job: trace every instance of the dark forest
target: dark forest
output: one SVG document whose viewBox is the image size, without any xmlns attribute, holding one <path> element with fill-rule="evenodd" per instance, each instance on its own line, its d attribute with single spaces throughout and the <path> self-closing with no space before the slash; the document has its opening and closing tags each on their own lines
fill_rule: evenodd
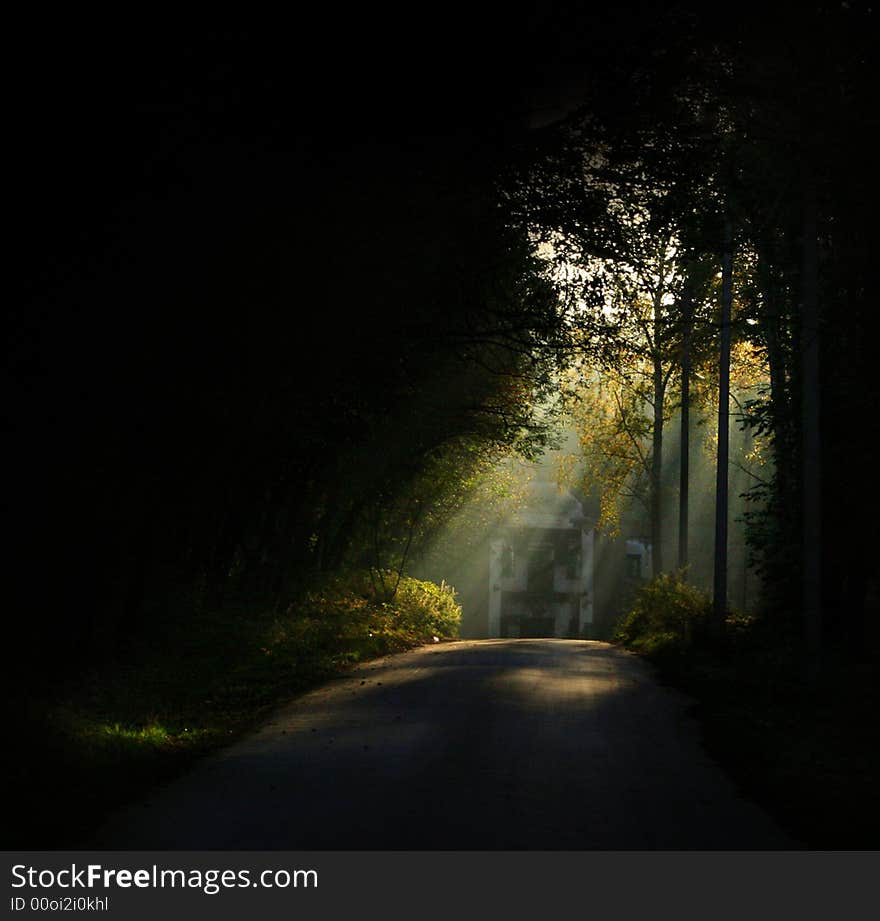
<svg viewBox="0 0 880 921">
<path fill-rule="evenodd" d="M 795 723 L 824 701 L 863 734 L 877 692 L 879 507 L 872 485 L 878 432 L 875 186 L 877 139 L 875 10 L 853 0 L 776 9 L 740 3 L 723 16 L 710 5 L 617 3 L 605 10 L 561 1 L 500 9 L 298 14 L 283 22 L 73 17 L 21 23 L 12 38 L 10 266 L 21 283 L 6 301 L 4 382 L 6 560 L 4 671 L 27 764 L 10 782 L 51 784 L 53 758 L 71 758 L 84 778 L 91 768 L 62 744 L 56 704 L 125 685 L 125 675 L 157 657 L 186 671 L 186 650 L 234 621 L 228 655 L 248 632 L 291 616 L 330 584 L 361 584 L 388 605 L 407 576 L 456 582 L 417 552 L 462 504 L 465 491 L 500 458 L 534 461 L 560 445 L 553 412 L 543 412 L 580 361 L 612 374 L 634 361 L 655 361 L 644 485 L 656 575 L 683 579 L 668 527 L 661 540 L 660 385 L 669 410 L 681 413 L 684 335 L 716 411 L 725 344 L 760 358 L 768 378 L 737 420 L 766 446 L 767 471 L 751 489 L 744 529 L 760 597 L 734 616 L 717 584 L 697 640 L 659 662 L 681 676 L 696 655 L 728 677 L 745 661 L 785 675 L 785 711 Z M 567 284 L 548 269 L 544 246 L 553 244 L 558 266 L 645 264 L 650 241 L 665 233 L 677 240 L 668 301 L 654 303 L 649 352 L 634 353 L 623 320 L 600 307 L 623 289 L 608 271 Z M 812 846 L 868 846 L 876 792 L 853 834 L 811 826 Z M 875 742 L 862 738 L 834 786 L 861 790 Z M 152 761 L 99 812 L 179 769 Z M 37 847 L 59 843 L 45 814 L 21 840 Z M 294 682 L 231 717 L 237 730 Z M 820 688 L 852 681 L 836 704 Z M 146 715 L 106 716 L 143 727 Z M 633 617 L 616 641 L 633 637 Z"/>
</svg>

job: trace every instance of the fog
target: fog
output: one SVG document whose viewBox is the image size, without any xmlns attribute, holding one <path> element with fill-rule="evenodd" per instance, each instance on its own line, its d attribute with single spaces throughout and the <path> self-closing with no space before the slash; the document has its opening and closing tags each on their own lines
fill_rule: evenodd
<svg viewBox="0 0 880 921">
<path fill-rule="evenodd" d="M 509 457 L 500 461 L 485 483 L 450 521 L 413 564 L 413 575 L 454 585 L 463 608 L 462 635 L 468 637 L 498 636 L 498 626 L 490 626 L 490 562 L 508 540 L 517 543 L 507 551 L 518 558 L 523 571 L 534 572 L 547 565 L 544 556 L 555 553 L 555 567 L 589 566 L 582 589 L 590 608 L 590 624 L 579 624 L 576 635 L 606 640 L 638 587 L 651 577 L 652 553 L 646 470 L 634 470 L 620 503 L 617 526 L 599 524 L 602 485 L 589 480 L 572 419 L 560 425 L 558 444 L 533 463 Z M 759 602 L 760 583 L 749 553 L 745 515 L 760 510 L 760 500 L 745 493 L 769 477 L 750 430 L 743 428 L 741 408 L 758 393 L 754 389 L 733 394 L 730 418 L 731 457 L 729 471 L 728 601 L 732 609 L 749 611 Z M 717 417 L 707 405 L 702 409 L 692 407 L 689 461 L 688 565 L 684 571 L 687 581 L 711 594 L 713 586 Z M 678 570 L 680 447 L 680 415 L 676 411 L 664 426 L 662 510 L 663 557 L 667 573 Z M 563 502 L 578 502 L 584 519 L 572 525 L 587 536 L 577 559 L 567 560 L 558 529 L 574 519 L 569 510 L 559 517 Z M 547 551 L 547 541 L 537 539 L 527 517 L 537 515 L 555 530 L 556 551 Z M 539 607 L 546 608 L 547 598 L 563 598 L 563 592 L 574 587 L 558 584 L 547 589 Z M 548 632 L 547 621 L 531 621 L 531 632 Z M 513 592 L 503 592 L 509 606 Z M 564 628 L 563 636 L 576 634 Z M 531 593 L 537 605 L 538 591 Z"/>
</svg>

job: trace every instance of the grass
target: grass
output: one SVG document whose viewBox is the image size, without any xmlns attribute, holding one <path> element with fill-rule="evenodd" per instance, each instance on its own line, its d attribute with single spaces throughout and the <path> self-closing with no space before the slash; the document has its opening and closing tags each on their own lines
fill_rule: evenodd
<svg viewBox="0 0 880 921">
<path fill-rule="evenodd" d="M 12 702 L 13 721 L 7 726 L 12 744 L 4 765 L 6 789 L 12 793 L 4 824 L 7 849 L 76 849 L 111 810 L 184 771 L 193 760 L 233 739 L 259 722 L 272 708 L 357 663 L 457 633 L 460 612 L 450 589 L 405 579 L 393 604 L 379 601 L 364 580 L 331 584 L 304 596 L 282 616 L 242 607 L 217 611 L 176 610 L 177 617 L 153 622 L 151 631 L 133 639 L 114 661 L 56 684 L 51 693 L 40 696 L 29 689 Z"/>
</svg>

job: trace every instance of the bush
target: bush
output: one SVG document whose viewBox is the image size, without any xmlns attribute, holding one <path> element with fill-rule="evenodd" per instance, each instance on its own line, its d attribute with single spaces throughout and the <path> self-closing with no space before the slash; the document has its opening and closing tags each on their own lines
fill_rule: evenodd
<svg viewBox="0 0 880 921">
<path fill-rule="evenodd" d="M 435 636 L 439 638 L 454 638 L 458 636 L 461 619 L 461 607 L 455 602 L 455 590 L 444 582 L 439 584 L 408 578 L 403 578 L 394 600 L 391 604 L 397 618 L 408 626 L 422 641 L 429 641 Z"/>
<path fill-rule="evenodd" d="M 662 575 L 641 587 L 636 594 L 631 609 L 623 615 L 615 629 L 611 640 L 649 653 L 677 648 L 683 651 L 705 635 L 711 617 L 712 602 L 708 594 L 686 583 L 680 573 Z"/>
<path fill-rule="evenodd" d="M 338 659 L 351 661 L 408 648 L 431 641 L 435 637 L 445 639 L 458 637 L 462 608 L 455 602 L 455 590 L 444 582 L 439 585 L 406 577 L 401 578 L 393 598 L 387 601 L 387 586 L 394 585 L 397 576 L 386 572 L 384 586 L 377 584 L 366 572 L 331 581 L 308 593 L 289 608 L 287 617 L 278 623 L 278 628 L 285 641 L 294 643 L 301 649 L 332 652 Z"/>
</svg>

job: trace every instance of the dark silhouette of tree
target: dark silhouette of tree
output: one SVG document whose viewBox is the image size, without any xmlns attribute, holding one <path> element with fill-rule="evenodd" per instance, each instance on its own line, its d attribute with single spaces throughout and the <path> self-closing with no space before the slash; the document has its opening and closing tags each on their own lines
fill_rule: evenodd
<svg viewBox="0 0 880 921">
<path fill-rule="evenodd" d="M 685 3 L 645 14 L 650 27 L 614 49 L 614 64 L 591 71 L 581 98 L 582 107 L 561 124 L 548 128 L 527 153 L 535 161 L 519 218 L 549 228 L 590 255 L 611 261 L 620 255 L 619 234 L 607 219 L 597 178 L 619 190 L 647 189 L 663 201 L 662 211 L 676 221 L 684 251 L 721 262 L 724 215 L 735 223 L 739 251 L 758 254 L 755 266 L 733 265 L 733 272 L 754 272 L 759 290 L 744 292 L 734 335 L 747 337 L 767 355 L 772 387 L 763 399 L 749 404 L 747 423 L 774 440 L 774 482 L 757 484 L 753 494 L 767 503 L 750 514 L 752 540 L 768 603 L 782 622 L 794 618 L 814 661 L 821 640 L 864 635 L 865 586 L 863 557 L 853 566 L 838 542 L 826 535 L 846 531 L 844 508 L 867 546 L 875 538 L 874 513 L 857 513 L 843 485 L 857 468 L 867 476 L 861 440 L 845 430 L 844 417 L 858 430 L 854 412 L 874 426 L 873 388 L 854 337 L 870 341 L 877 327 L 866 305 L 866 246 L 873 224 L 860 198 L 869 188 L 871 171 L 863 154 L 878 125 L 865 92 L 875 61 L 869 35 L 874 34 L 874 12 L 865 4 L 814 3 L 789 18 L 746 4 L 729 23 Z M 595 352 L 611 352 L 614 331 L 595 323 L 585 334 Z M 725 575 L 718 571 L 718 598 L 726 598 Z M 833 344 L 824 333 L 832 315 L 836 326 Z M 845 361 L 842 341 L 860 357 Z M 560 259 L 571 256 L 559 245 Z"/>
</svg>

